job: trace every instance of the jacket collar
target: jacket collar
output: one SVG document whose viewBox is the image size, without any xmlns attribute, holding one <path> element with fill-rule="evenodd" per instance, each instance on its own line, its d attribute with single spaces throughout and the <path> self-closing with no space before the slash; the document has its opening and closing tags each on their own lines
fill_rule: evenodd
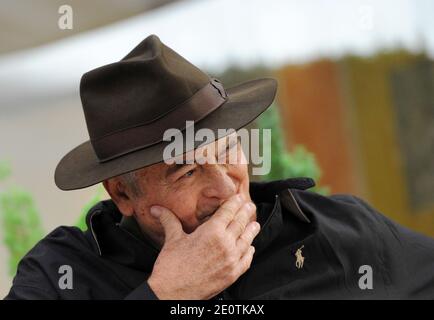
<svg viewBox="0 0 434 320">
<path fill-rule="evenodd" d="M 279 180 L 268 182 L 250 182 L 250 194 L 252 199 L 255 204 L 262 203 L 274 203 L 280 196 L 281 204 L 285 209 L 303 222 L 310 223 L 310 221 L 301 209 L 291 191 L 291 189 L 305 190 L 315 186 L 314 180 L 310 178 L 288 178 L 290 179 Z"/>
<path fill-rule="evenodd" d="M 250 188 L 250 192 L 252 199 L 257 205 L 257 219 L 261 226 L 261 230 L 254 240 L 252 244 L 255 248 L 255 255 L 257 256 L 262 254 L 271 242 L 275 240 L 280 235 L 281 231 L 284 227 L 283 218 L 283 213 L 288 213 L 294 216 L 295 218 L 303 223 L 310 223 L 309 219 L 301 209 L 292 193 L 291 189 L 305 190 L 315 185 L 315 182 L 309 178 L 290 178 L 292 179 L 280 180 L 271 182 L 251 183 Z"/>
<path fill-rule="evenodd" d="M 112 200 L 106 200 L 98 203 L 90 210 L 86 218 L 88 229 L 96 245 L 97 250 L 100 256 L 130 267 L 148 272 L 151 272 L 159 251 L 140 231 L 137 224 L 132 221 L 123 221 L 121 228 L 122 215 Z M 260 254 L 279 234 L 283 225 L 282 208 L 303 222 L 310 223 L 309 218 L 302 212 L 290 189 L 297 189 L 304 190 L 314 186 L 315 182 L 309 178 L 293 178 L 289 179 L 267 182 L 250 182 L 250 196 L 257 206 L 257 213 L 258 221 L 261 225 L 261 230 L 253 243 L 256 249 L 256 255 Z"/>
<path fill-rule="evenodd" d="M 122 217 L 122 215 L 112 200 L 106 200 L 98 203 L 90 210 L 86 218 L 88 227 L 88 232 L 90 232 L 98 250 L 99 255 L 105 258 L 126 266 L 147 272 L 151 272 L 154 263 L 158 255 L 159 251 L 148 242 L 143 241 L 131 233 L 119 227 Z"/>
</svg>

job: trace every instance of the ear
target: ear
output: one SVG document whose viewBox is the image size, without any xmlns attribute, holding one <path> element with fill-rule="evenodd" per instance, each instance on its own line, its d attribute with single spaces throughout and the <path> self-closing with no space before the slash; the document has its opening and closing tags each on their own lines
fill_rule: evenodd
<svg viewBox="0 0 434 320">
<path fill-rule="evenodd" d="M 107 180 L 103 181 L 103 185 L 109 195 L 118 208 L 121 213 L 125 216 L 132 216 L 134 213 L 134 201 L 126 191 L 126 187 L 123 182 L 116 178 L 111 178 Z"/>
</svg>

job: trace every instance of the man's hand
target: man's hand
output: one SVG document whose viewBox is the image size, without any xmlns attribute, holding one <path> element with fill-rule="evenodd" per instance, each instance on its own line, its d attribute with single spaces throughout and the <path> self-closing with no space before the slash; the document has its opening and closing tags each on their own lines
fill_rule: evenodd
<svg viewBox="0 0 434 320">
<path fill-rule="evenodd" d="M 216 295 L 231 285 L 245 272 L 249 269 L 255 249 L 250 245 L 258 233 L 260 228 L 259 223 L 255 221 L 256 215 L 256 206 L 251 202 L 244 202 L 239 194 L 227 200 L 210 219 L 201 225 L 192 234 L 187 234 L 183 231 L 181 223 L 177 217 L 167 208 L 159 207 L 153 211 L 153 215 L 159 217 L 165 232 L 165 242 L 155 264 L 151 275 L 148 280 L 148 284 L 160 299 L 208 299 Z"/>
</svg>

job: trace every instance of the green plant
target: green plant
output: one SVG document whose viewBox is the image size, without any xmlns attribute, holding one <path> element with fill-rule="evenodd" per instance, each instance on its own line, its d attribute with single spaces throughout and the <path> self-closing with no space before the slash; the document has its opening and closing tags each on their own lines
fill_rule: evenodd
<svg viewBox="0 0 434 320">
<path fill-rule="evenodd" d="M 10 166 L 8 162 L 4 160 L 0 161 L 0 181 L 4 180 L 10 175 L 11 171 L 11 170 Z"/>
<path fill-rule="evenodd" d="M 0 215 L 3 232 L 3 241 L 9 253 L 9 275 L 14 276 L 19 262 L 26 253 L 42 238 L 45 233 L 42 226 L 39 212 L 36 208 L 32 195 L 28 192 L 18 187 L 9 187 L 0 189 Z M 80 217 L 75 225 L 84 231 L 87 229 L 85 218 L 87 213 L 91 207 L 101 200 L 103 190 L 100 185 L 96 193 L 88 203 L 83 208 L 81 212 Z M 10 165 L 5 161 L 0 161 L 0 182 L 4 181 L 10 176 L 11 172 Z"/>
<path fill-rule="evenodd" d="M 89 210 L 102 199 L 103 189 L 101 185 L 97 189 L 96 193 L 91 199 L 83 208 L 81 211 L 80 216 L 75 225 L 83 231 L 87 230 L 86 220 L 86 216 Z"/>
<path fill-rule="evenodd" d="M 39 214 L 34 203 L 32 196 L 24 190 L 17 187 L 11 187 L 0 191 L 0 217 L 2 222 L 4 235 L 3 240 L 9 252 L 10 257 L 9 262 L 9 274 L 13 276 L 16 272 L 17 265 L 20 260 L 42 237 L 44 233 L 41 223 Z M 0 181 L 4 181 L 9 176 L 11 171 L 9 165 L 4 162 L 0 162 Z"/>
<path fill-rule="evenodd" d="M 269 174 L 260 176 L 260 180 L 272 180 L 289 178 L 294 177 L 309 177 L 318 182 L 321 176 L 321 171 L 314 154 L 310 152 L 302 145 L 295 145 L 290 153 L 285 148 L 283 135 L 279 120 L 278 106 L 274 104 L 264 112 L 255 122 L 259 128 L 272 128 L 271 151 L 271 170 Z M 270 77 L 274 77 L 274 71 L 262 65 L 258 65 L 247 69 L 243 69 L 236 66 L 229 67 L 224 73 L 214 72 L 209 73 L 214 74 L 228 87 L 246 81 L 257 78 Z M 324 186 L 316 186 L 311 190 L 325 195 L 329 193 L 329 188 Z M 262 131 L 260 140 L 262 144 Z M 261 150 L 264 150 L 261 145 Z"/>
<path fill-rule="evenodd" d="M 315 155 L 307 150 L 303 145 L 296 145 L 291 152 L 287 151 L 284 145 L 282 131 L 279 120 L 279 116 L 277 106 L 274 104 L 258 118 L 257 122 L 259 127 L 264 129 L 269 128 L 271 129 L 271 171 L 266 175 L 261 176 L 261 180 L 272 180 L 289 178 L 294 177 L 309 177 L 317 181 L 321 178 L 321 170 L 316 161 Z M 328 194 L 329 190 L 328 187 L 320 186 L 316 186 L 312 190 L 322 194 Z M 262 131 L 261 134 L 261 150 L 265 150 L 262 147 Z"/>
</svg>

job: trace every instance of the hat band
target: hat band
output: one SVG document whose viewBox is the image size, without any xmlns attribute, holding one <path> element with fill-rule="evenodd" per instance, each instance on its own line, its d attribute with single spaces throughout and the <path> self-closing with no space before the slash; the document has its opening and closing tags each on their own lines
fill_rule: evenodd
<svg viewBox="0 0 434 320">
<path fill-rule="evenodd" d="M 151 146 L 162 141 L 164 133 L 168 128 L 175 128 L 181 130 L 185 130 L 186 121 L 199 121 L 223 104 L 227 99 L 227 95 L 222 84 L 216 79 L 212 79 L 209 83 L 198 91 L 189 99 L 176 107 L 166 115 L 153 122 L 115 132 L 100 138 L 91 139 L 92 146 L 100 162 L 105 162 L 134 151 Z"/>
</svg>

